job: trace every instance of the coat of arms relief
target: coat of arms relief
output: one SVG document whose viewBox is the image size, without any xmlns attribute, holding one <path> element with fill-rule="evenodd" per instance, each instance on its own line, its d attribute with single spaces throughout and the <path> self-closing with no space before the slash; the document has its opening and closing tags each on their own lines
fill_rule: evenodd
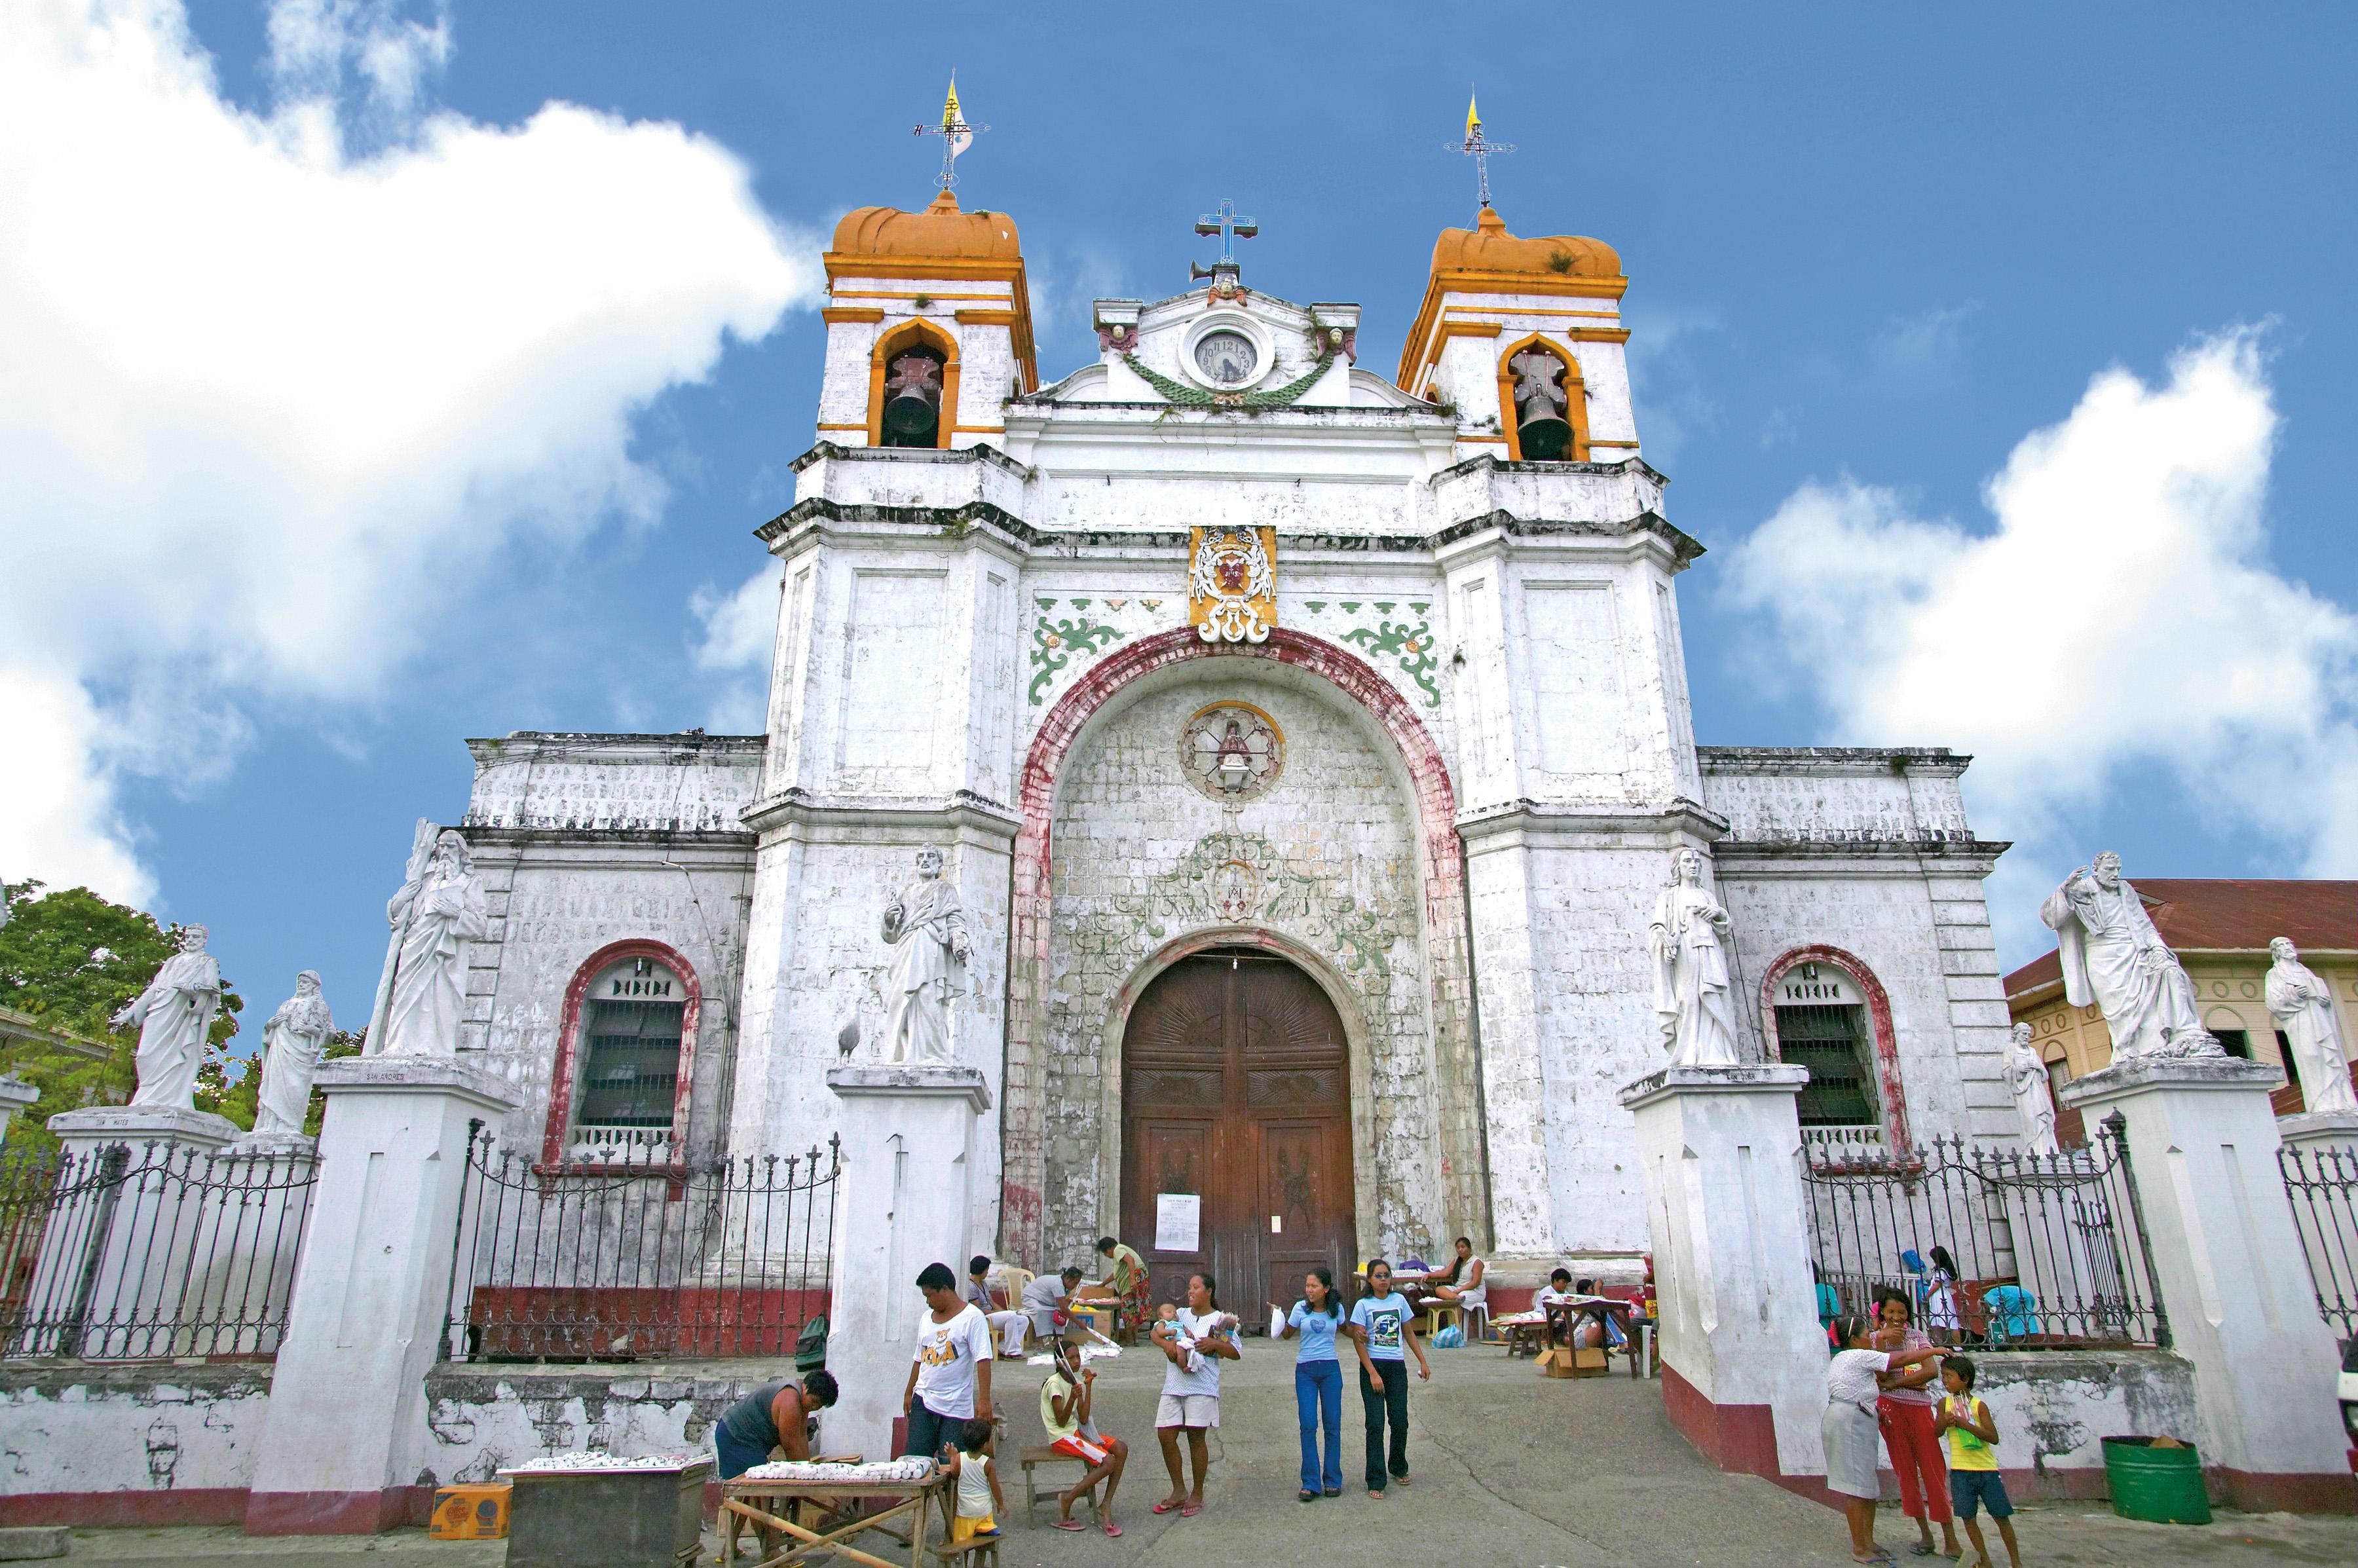
<svg viewBox="0 0 2358 1568">
<path fill-rule="evenodd" d="M 1269 526 L 1229 529 L 1196 527 L 1191 530 L 1190 620 L 1205 643 L 1264 643 L 1277 623 L 1274 580 L 1275 528 Z"/>
</svg>

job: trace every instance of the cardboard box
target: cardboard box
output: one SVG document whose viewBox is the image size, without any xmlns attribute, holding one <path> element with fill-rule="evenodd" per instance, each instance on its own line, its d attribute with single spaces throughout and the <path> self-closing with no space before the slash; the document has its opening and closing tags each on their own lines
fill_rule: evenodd
<svg viewBox="0 0 2358 1568">
<path fill-rule="evenodd" d="M 1537 1364 L 1540 1373 L 1547 1378 L 1568 1379 L 1577 1375 L 1574 1368 L 1574 1353 L 1565 1347 L 1549 1347 L 1539 1356 Z"/>
<path fill-rule="evenodd" d="M 429 1524 L 429 1539 L 449 1541 L 503 1540 L 508 1535 L 512 1486 L 506 1483 L 456 1485 L 437 1489 Z"/>
<path fill-rule="evenodd" d="M 1608 1369 L 1606 1352 L 1601 1347 L 1582 1347 L 1573 1353 L 1574 1364 L 1572 1375 L 1577 1377 L 1605 1376 Z"/>
</svg>

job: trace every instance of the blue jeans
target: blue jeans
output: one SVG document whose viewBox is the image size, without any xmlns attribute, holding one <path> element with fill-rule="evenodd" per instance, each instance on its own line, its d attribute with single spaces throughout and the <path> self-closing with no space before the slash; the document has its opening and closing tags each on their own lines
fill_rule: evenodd
<svg viewBox="0 0 2358 1568">
<path fill-rule="evenodd" d="M 1338 1493 L 1341 1486 L 1340 1454 L 1342 1373 L 1336 1360 L 1297 1361 L 1295 1382 L 1301 1447 L 1301 1490 L 1316 1493 Z M 1322 1468 L 1317 1437 L 1322 1419 L 1325 1431 L 1325 1457 Z"/>
</svg>

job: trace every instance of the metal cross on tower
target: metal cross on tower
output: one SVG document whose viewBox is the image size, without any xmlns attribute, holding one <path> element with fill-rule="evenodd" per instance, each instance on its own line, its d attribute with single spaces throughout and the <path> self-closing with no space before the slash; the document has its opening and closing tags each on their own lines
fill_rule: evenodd
<svg viewBox="0 0 2358 1568">
<path fill-rule="evenodd" d="M 1210 269 L 1191 262 L 1191 279 L 1209 278 L 1225 270 L 1234 275 L 1240 270 L 1233 253 L 1233 240 L 1250 239 L 1258 235 L 1258 224 L 1253 219 L 1238 214 L 1232 200 L 1224 199 L 1215 212 L 1202 215 L 1194 227 L 1197 236 L 1221 235 L 1223 242 L 1221 255 Z"/>
<path fill-rule="evenodd" d="M 913 128 L 913 135 L 938 135 L 944 138 L 944 161 L 936 183 L 946 192 L 957 183 L 954 170 L 955 158 L 971 144 L 974 135 L 989 132 L 990 126 L 970 124 L 964 120 L 953 76 L 939 124 L 921 124 Z"/>
<path fill-rule="evenodd" d="M 1465 138 L 1462 143 L 1444 144 L 1444 150 L 1458 151 L 1474 158 L 1477 168 L 1478 197 L 1480 209 L 1488 210 L 1493 204 L 1487 174 L 1487 160 L 1488 156 L 1512 154 L 1516 149 L 1513 144 L 1494 143 L 1486 139 L 1474 98 L 1470 95 Z"/>
</svg>

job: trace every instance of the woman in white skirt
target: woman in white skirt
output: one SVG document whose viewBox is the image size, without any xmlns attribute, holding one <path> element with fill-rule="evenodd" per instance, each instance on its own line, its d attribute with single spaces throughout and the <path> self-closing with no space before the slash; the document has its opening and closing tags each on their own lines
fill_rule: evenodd
<svg viewBox="0 0 2358 1568">
<path fill-rule="evenodd" d="M 1938 1346 L 1888 1353 L 1866 1348 L 1867 1321 L 1855 1314 L 1837 1316 L 1832 1330 L 1842 1347 L 1833 1355 L 1827 1375 L 1828 1406 L 1822 1423 L 1829 1489 L 1844 1497 L 1855 1562 L 1889 1564 L 1894 1559 L 1874 1542 L 1874 1518 L 1880 1488 L 1878 1472 L 1877 1374 L 1936 1359 L 1943 1353 Z"/>
</svg>

